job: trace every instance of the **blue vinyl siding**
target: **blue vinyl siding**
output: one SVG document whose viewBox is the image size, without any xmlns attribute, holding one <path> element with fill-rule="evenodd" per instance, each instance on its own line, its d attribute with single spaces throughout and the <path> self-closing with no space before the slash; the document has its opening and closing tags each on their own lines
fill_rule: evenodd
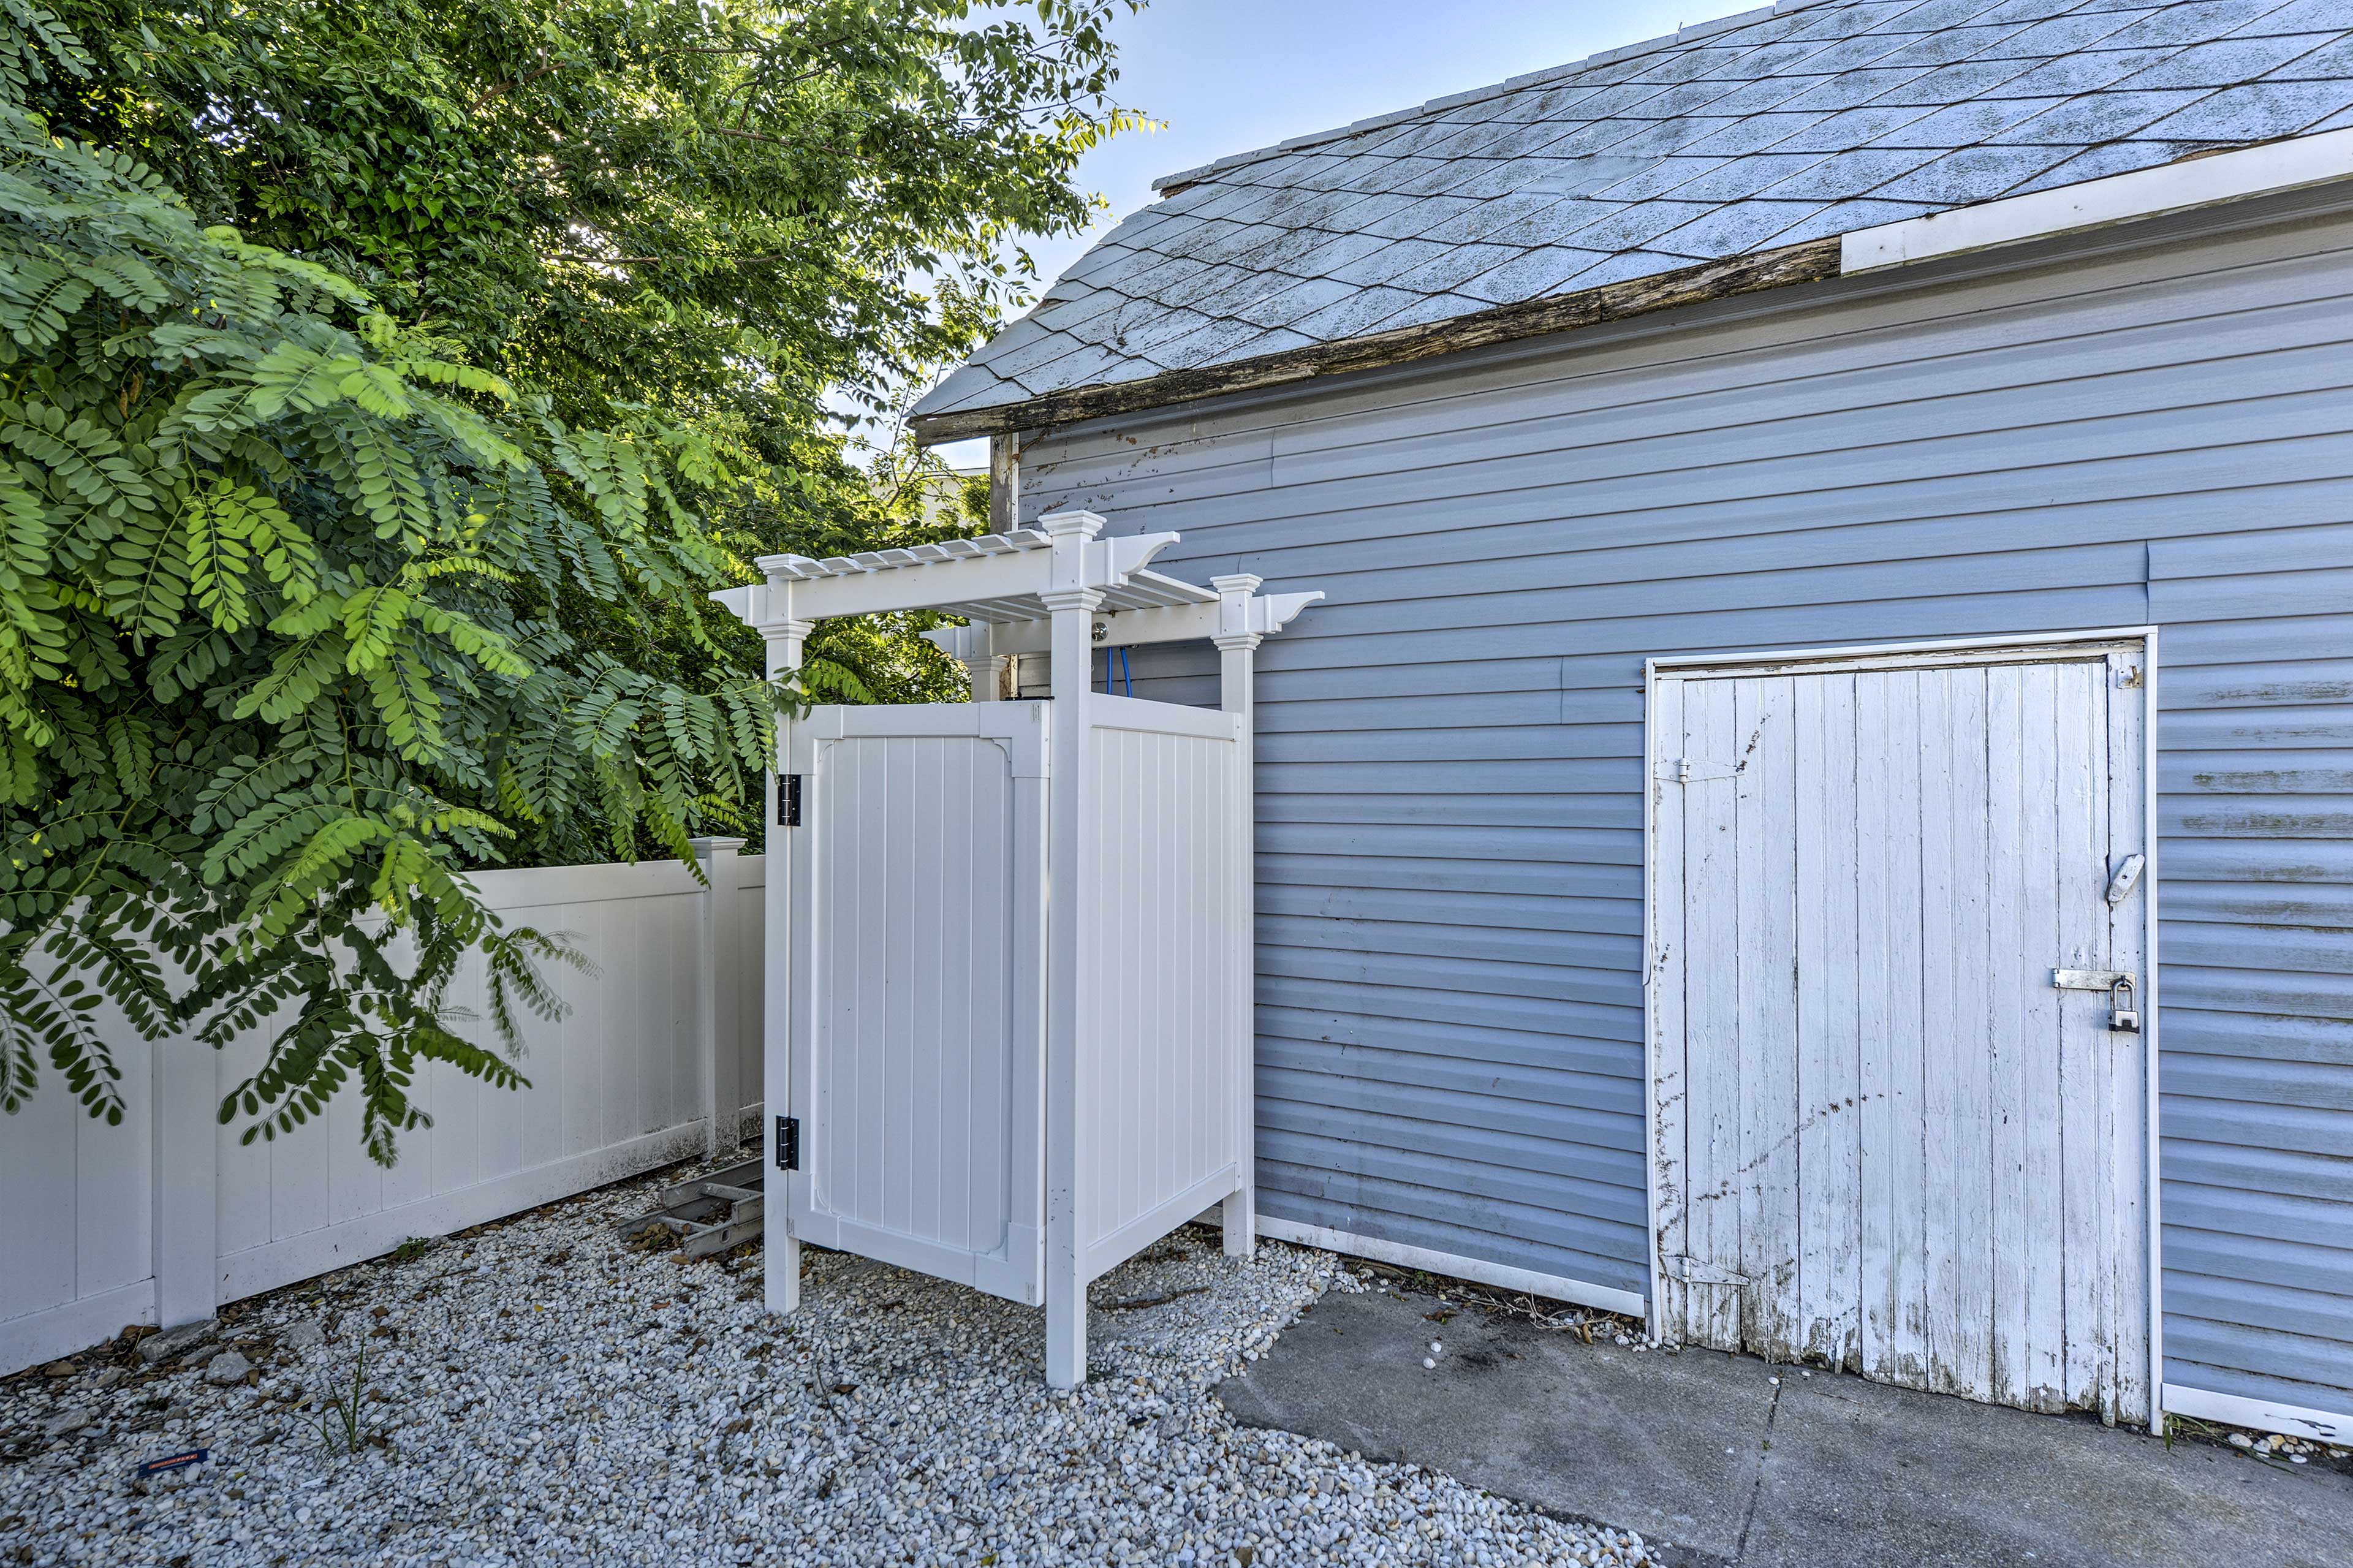
<svg viewBox="0 0 2353 1568">
<path fill-rule="evenodd" d="M 2168 1382 L 2343 1412 L 2353 1403 L 2353 219 L 2316 203 L 2036 256 L 1947 265 L 1941 275 L 1862 279 L 1258 398 L 1231 398 L 1048 434 L 1025 454 L 1022 517 L 1086 506 L 1120 531 L 1181 531 L 1168 563 L 1190 574 L 1245 570 L 1330 596 L 1260 654 L 1260 1202 L 1267 1214 L 1634 1291 L 1646 1289 L 1641 961 L 1643 658 L 2158 624 L 2161 1064 Z M 1138 693 L 1213 701 L 1201 656 L 1136 656 Z"/>
</svg>

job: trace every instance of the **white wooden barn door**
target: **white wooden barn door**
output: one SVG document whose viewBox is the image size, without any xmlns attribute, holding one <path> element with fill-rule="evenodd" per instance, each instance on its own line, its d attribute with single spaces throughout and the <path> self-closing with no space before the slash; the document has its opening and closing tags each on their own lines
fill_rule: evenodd
<svg viewBox="0 0 2353 1568">
<path fill-rule="evenodd" d="M 802 776 L 802 826 L 794 865 L 791 1037 L 793 1098 L 800 1121 L 799 1172 L 787 1181 L 796 1237 L 893 1263 L 1033 1305 L 1043 1301 L 1042 1036 L 1045 703 L 818 709 L 791 730 L 792 768 Z"/>
<path fill-rule="evenodd" d="M 1885 1382 L 2037 1410 L 2093 1409 L 2110 1420 L 2146 1421 L 2150 1412 L 2147 1035 L 2110 1026 L 2145 1011 L 2145 645 L 2129 643 L 1654 669 L 1651 689 L 1651 1107 L 1660 1323 L 1667 1339 L 1850 1369 Z M 2133 992 L 2107 989 L 2099 971 L 2130 974 Z"/>
</svg>

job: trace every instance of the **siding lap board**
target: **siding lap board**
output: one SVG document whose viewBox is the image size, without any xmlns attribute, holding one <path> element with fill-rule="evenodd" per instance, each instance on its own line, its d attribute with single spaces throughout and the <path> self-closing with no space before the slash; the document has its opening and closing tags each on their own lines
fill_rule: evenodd
<svg viewBox="0 0 2353 1568">
<path fill-rule="evenodd" d="M 1220 400 L 1050 433 L 1024 453 L 1022 519 L 1078 505 L 1106 514 L 1113 531 L 1180 531 L 1162 566 L 1189 576 L 1241 570 L 1330 595 L 1259 656 L 1259 1201 L 1268 1215 L 1632 1291 L 1647 1289 L 1641 1086 L 1642 660 L 1647 657 L 2162 625 L 2157 695 L 2167 1381 L 2319 1409 L 2353 1409 L 2353 767 L 2352 219 L 2329 212 L 2232 229 L 2168 226 L 2160 242 L 1953 268 L 1936 286 L 1877 278 L 1265 397 Z M 1210 702 L 1203 655 L 1138 650 L 1136 694 Z"/>
</svg>

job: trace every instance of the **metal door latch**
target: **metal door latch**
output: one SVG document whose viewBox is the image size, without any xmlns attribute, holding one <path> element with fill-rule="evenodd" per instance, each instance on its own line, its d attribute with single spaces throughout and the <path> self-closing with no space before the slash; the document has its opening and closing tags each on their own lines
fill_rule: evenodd
<svg viewBox="0 0 2353 1568">
<path fill-rule="evenodd" d="M 2119 974 L 2110 987 L 2111 1005 L 2109 1029 L 2113 1032 L 2139 1033 L 2141 1028 L 2141 1016 L 2136 1005 L 2135 985 L 2131 976 Z"/>
</svg>

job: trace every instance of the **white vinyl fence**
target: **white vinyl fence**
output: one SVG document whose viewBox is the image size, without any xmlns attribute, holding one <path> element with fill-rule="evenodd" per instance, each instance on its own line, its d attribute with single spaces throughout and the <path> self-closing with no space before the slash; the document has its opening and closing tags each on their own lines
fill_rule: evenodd
<svg viewBox="0 0 2353 1568">
<path fill-rule="evenodd" d="M 409 1237 L 444 1235 L 681 1158 L 716 1151 L 758 1123 L 764 863 L 723 839 L 698 841 L 710 889 L 678 863 L 508 870 L 480 875 L 477 885 L 509 923 L 563 934 L 591 961 L 591 973 L 551 964 L 548 974 L 571 1008 L 559 1022 L 525 1016 L 524 1090 L 492 1089 L 440 1064 L 429 1064 L 412 1090 L 435 1124 L 400 1138 L 398 1164 L 383 1170 L 361 1148 L 356 1098 L 347 1088 L 322 1116 L 290 1135 L 240 1144 L 244 1121 L 216 1125 L 218 1099 L 259 1064 L 267 1038 L 259 1034 L 219 1053 L 185 1040 L 117 1042 L 128 1114 L 115 1128 L 88 1118 L 53 1069 L 32 1103 L 0 1128 L 0 1374 L 89 1346 L 132 1324 L 196 1321 L 228 1302 L 387 1251 Z M 453 985 L 452 1004 L 483 1013 L 479 972 Z"/>
</svg>

